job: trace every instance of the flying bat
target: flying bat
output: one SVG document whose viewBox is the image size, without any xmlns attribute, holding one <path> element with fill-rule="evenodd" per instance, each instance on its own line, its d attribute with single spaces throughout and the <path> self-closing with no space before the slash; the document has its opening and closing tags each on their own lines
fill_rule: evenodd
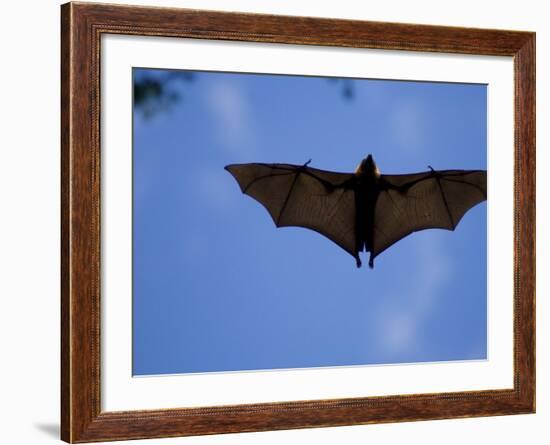
<svg viewBox="0 0 550 445">
<path fill-rule="evenodd" d="M 375 258 L 392 245 L 413 232 L 435 228 L 453 230 L 467 211 L 479 203 L 486 200 L 486 170 L 435 170 L 428 165 L 429 170 L 420 173 L 388 175 L 380 173 L 370 153 L 359 165 L 354 173 L 343 173 L 320 170 L 308 166 L 311 160 L 302 165 L 267 163 L 234 164 L 224 167 L 237 180 L 242 192 L 252 197 L 267 209 L 277 227 L 296 226 L 311 229 L 327 237 L 355 258 L 357 267 L 361 267 L 360 251 L 370 252 L 369 267 L 373 268 Z"/>
</svg>

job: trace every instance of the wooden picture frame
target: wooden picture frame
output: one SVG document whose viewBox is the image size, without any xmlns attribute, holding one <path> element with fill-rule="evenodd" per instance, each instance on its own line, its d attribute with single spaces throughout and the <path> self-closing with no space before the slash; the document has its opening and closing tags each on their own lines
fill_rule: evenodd
<svg viewBox="0 0 550 445">
<path fill-rule="evenodd" d="M 61 6 L 61 173 L 61 334 L 61 439 L 71 443 L 330 426 L 528 413 L 535 412 L 535 33 L 525 32 L 281 16 L 83 3 L 68 3 Z M 100 400 L 100 363 L 101 357 L 100 296 L 100 63 L 102 34 L 118 34 L 346 47 L 507 56 L 513 56 L 515 84 L 514 269 L 514 389 L 319 400 L 141 411 L 102 412 Z"/>
</svg>

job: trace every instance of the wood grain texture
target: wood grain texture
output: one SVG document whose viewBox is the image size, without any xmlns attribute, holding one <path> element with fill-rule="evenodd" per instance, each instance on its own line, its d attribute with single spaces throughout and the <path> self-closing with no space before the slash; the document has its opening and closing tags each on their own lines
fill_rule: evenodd
<svg viewBox="0 0 550 445">
<path fill-rule="evenodd" d="M 70 68 L 69 56 L 71 49 L 69 34 L 69 14 L 62 13 L 61 20 L 61 129 L 60 137 L 61 145 L 61 257 L 61 280 L 60 284 L 61 294 L 61 352 L 60 356 L 61 360 L 61 437 L 68 441 L 70 437 L 71 412 L 70 399 L 70 365 L 71 361 L 70 346 L 70 269 L 69 265 L 70 255 L 69 231 L 70 227 L 70 203 L 69 196 L 70 184 L 69 180 L 70 158 L 69 153 L 71 145 L 70 134 L 70 106 L 71 89 L 69 72 Z"/>
<path fill-rule="evenodd" d="M 329 426 L 448 418 L 531 413 L 535 411 L 535 34 L 525 32 L 311 18 L 94 4 L 68 3 L 61 7 L 61 152 L 61 233 L 61 437 L 68 442 L 83 442 Z M 163 36 L 348 47 L 513 56 L 515 71 L 515 146 L 514 327 L 514 389 L 503 390 L 308 401 L 218 407 L 120 412 L 100 412 L 100 191 L 99 98 L 100 38 L 103 33 Z"/>
</svg>

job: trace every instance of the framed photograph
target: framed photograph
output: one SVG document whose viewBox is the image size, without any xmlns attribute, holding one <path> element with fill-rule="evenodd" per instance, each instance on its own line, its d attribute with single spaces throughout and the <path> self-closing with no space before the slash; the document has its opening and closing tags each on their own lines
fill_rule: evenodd
<svg viewBox="0 0 550 445">
<path fill-rule="evenodd" d="M 535 412 L 535 33 L 525 32 L 68 2 L 62 6 L 62 246 L 62 317 L 61 438 L 70 443 L 527 413 Z"/>
</svg>

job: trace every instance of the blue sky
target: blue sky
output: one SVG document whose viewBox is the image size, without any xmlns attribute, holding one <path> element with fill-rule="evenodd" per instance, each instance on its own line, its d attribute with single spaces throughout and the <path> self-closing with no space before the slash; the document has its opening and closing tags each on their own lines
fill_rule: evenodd
<svg viewBox="0 0 550 445">
<path fill-rule="evenodd" d="M 147 118 L 139 107 L 134 108 L 133 331 L 133 374 L 138 375 L 481 359 L 487 355 L 486 202 L 467 212 L 455 231 L 429 230 L 406 237 L 376 258 L 374 269 L 356 268 L 354 258 L 319 234 L 302 228 L 276 229 L 266 210 L 250 197 L 243 195 L 234 179 L 222 168 L 227 164 L 249 162 L 279 162 L 301 164 L 312 158 L 311 167 L 351 173 L 366 154 L 372 153 L 382 173 L 408 173 L 426 170 L 429 164 L 436 169 L 486 169 L 486 85 L 355 79 L 350 82 L 314 77 L 195 72 L 192 81 L 171 81 L 168 90 L 181 98 Z M 166 77 L 165 71 L 134 69 L 134 79 Z M 348 100 L 342 92 L 350 84 L 354 95 Z"/>
</svg>

